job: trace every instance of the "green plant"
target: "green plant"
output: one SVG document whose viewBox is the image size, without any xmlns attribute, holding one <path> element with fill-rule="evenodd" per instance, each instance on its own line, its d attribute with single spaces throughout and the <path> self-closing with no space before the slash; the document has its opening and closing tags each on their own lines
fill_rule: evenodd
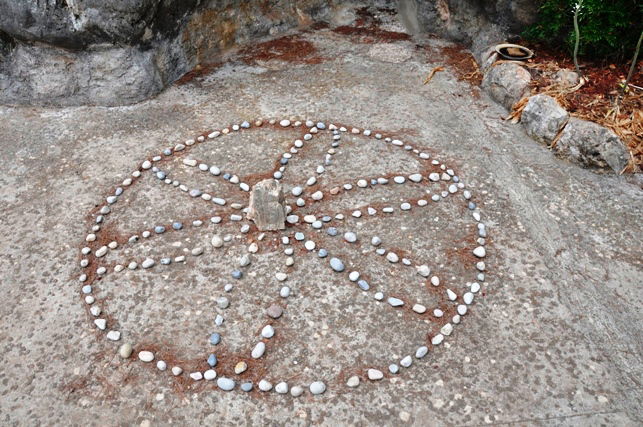
<svg viewBox="0 0 643 427">
<path fill-rule="evenodd" d="M 583 0 L 582 7 L 578 16 L 578 23 L 580 27 L 580 44 L 578 53 L 583 57 L 590 59 L 606 59 L 622 61 L 630 57 L 634 52 L 638 37 L 643 25 L 643 3 L 639 0 Z M 553 47 L 563 46 L 571 53 L 575 44 L 574 17 L 574 12 L 577 0 L 544 0 L 540 8 L 538 21 L 524 32 L 523 36 L 529 40 L 542 42 Z"/>
</svg>

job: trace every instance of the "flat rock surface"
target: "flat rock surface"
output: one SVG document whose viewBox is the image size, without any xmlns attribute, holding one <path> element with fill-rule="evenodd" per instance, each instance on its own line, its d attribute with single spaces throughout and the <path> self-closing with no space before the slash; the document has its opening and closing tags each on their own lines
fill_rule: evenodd
<svg viewBox="0 0 643 427">
<path fill-rule="evenodd" d="M 641 425 L 642 366 L 643 194 L 640 182 L 631 176 L 599 175 L 558 158 L 528 137 L 521 126 L 504 122 L 502 108 L 447 70 L 423 85 L 427 72 L 446 61 L 437 53 L 446 42 L 431 38 L 421 50 L 411 41 L 391 41 L 414 55 L 400 63 L 381 57 L 372 42 L 324 30 L 302 35 L 316 47 L 319 60 L 293 63 L 261 59 L 250 65 L 233 58 L 209 74 L 184 85 L 171 87 L 154 100 L 127 107 L 0 108 L 1 159 L 0 258 L 1 321 L 0 420 L 1 424 L 112 425 L 315 424 L 434 425 Z M 329 146 L 328 132 L 316 135 L 304 155 L 290 162 L 283 181 L 286 203 L 295 204 L 290 189 L 317 175 L 320 189 L 351 181 L 356 188 L 296 209 L 299 216 L 347 212 L 335 238 L 299 222 L 305 240 L 295 244 L 294 265 L 288 268 L 278 234 L 241 233 L 242 221 L 192 226 L 192 220 L 214 216 L 217 206 L 162 184 L 148 172 L 114 204 L 104 233 L 118 238 L 163 224 L 167 230 L 138 244 L 108 251 L 103 262 L 187 255 L 186 262 L 108 274 L 96 284 L 95 296 L 110 327 L 117 324 L 122 334 L 119 342 L 108 341 L 82 300 L 79 264 L 92 213 L 145 158 L 200 134 L 259 117 L 299 118 L 383 131 L 452 166 L 471 191 L 487 226 L 486 279 L 463 320 L 438 347 L 426 342 L 443 324 L 410 310 L 416 301 L 432 310 L 448 302 L 446 294 L 437 294 L 404 258 L 429 267 L 460 299 L 465 281 L 472 281 L 473 223 L 460 191 L 444 200 L 401 212 L 400 203 L 416 198 L 420 183 L 394 184 L 392 177 L 426 171 L 419 159 L 390 144 L 346 132 L 331 165 L 319 177 L 315 171 Z M 251 185 L 264 177 L 303 129 L 262 126 L 203 143 L 162 163 L 169 176 L 228 200 L 246 207 L 248 195 L 180 160 L 187 157 L 231 171 Z M 234 378 L 232 354 L 245 353 L 255 392 L 217 390 L 216 381 L 190 381 L 191 369 L 206 370 L 208 353 L 217 353 L 219 377 Z M 275 385 L 283 381 L 307 390 L 301 398 L 257 391 L 257 364 L 248 357 L 265 323 L 274 321 L 275 331 L 262 358 L 266 378 Z M 376 202 L 396 208 L 390 217 L 349 214 L 354 208 Z M 388 369 L 422 345 L 429 345 L 429 353 L 394 375 Z M 259 244 L 240 281 L 230 277 L 251 241 Z M 390 183 L 357 190 L 356 179 L 391 174 Z M 390 264 L 369 242 L 375 234 L 401 261 Z M 347 278 L 357 269 L 373 288 L 365 293 Z M 302 246 L 310 238 L 330 253 L 324 260 Z M 124 341 L 135 344 L 131 358 L 123 360 L 117 353 Z M 326 393 L 313 397 L 307 388 L 314 381 L 324 381 Z M 268 317 L 265 312 L 273 303 L 286 307 L 277 320 Z M 210 334 L 221 331 L 224 353 L 212 348 Z M 330 257 L 339 257 L 347 268 L 338 274 L 328 266 Z M 153 364 L 137 361 L 142 349 L 156 352 Z M 210 243 L 214 234 L 233 237 L 217 249 Z M 386 373 L 375 383 L 366 377 L 370 367 Z M 216 306 L 228 283 L 229 308 Z M 185 369 L 179 381 L 169 372 L 177 362 Z M 355 390 L 344 385 L 355 374 L 361 379 Z M 407 301 L 402 307 L 390 307 L 389 296 Z M 286 302 L 277 294 L 285 284 L 291 289 Z M 219 330 L 213 323 L 217 313 L 227 318 Z M 358 236 L 352 244 L 342 238 L 348 230 Z M 155 368 L 161 358 L 168 360 L 166 372 Z M 286 283 L 274 279 L 277 272 L 287 273 Z M 385 292 L 381 303 L 372 298 L 375 291 Z M 181 231 L 171 229 L 176 220 L 185 225 Z"/>
</svg>

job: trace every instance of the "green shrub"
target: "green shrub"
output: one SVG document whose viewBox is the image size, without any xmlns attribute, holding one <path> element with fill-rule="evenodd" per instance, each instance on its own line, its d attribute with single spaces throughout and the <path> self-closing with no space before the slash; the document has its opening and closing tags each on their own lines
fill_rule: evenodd
<svg viewBox="0 0 643 427">
<path fill-rule="evenodd" d="M 580 56 L 590 59 L 607 59 L 620 61 L 627 60 L 632 56 L 643 24 L 643 2 L 639 0 L 583 0 L 582 7 L 579 17 L 580 35 Z M 545 0 L 540 7 L 538 21 L 524 32 L 522 36 L 529 40 L 541 42 L 552 47 L 564 47 L 571 52 L 575 41 L 573 26 L 573 10 L 577 0 Z"/>
</svg>

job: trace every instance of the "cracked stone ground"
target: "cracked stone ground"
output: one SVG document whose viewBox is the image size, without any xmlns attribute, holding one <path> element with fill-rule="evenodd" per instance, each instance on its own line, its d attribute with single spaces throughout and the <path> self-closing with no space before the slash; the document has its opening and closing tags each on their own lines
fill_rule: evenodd
<svg viewBox="0 0 643 427">
<path fill-rule="evenodd" d="M 233 57 L 209 74 L 170 88 L 153 100 L 129 107 L 0 108 L 3 171 L 0 209 L 1 319 L 0 423 L 6 424 L 133 425 L 262 424 L 561 425 L 641 425 L 642 377 L 643 190 L 634 176 L 598 175 L 555 158 L 547 149 L 528 138 L 520 126 L 502 121 L 503 110 L 448 70 L 436 74 L 427 86 L 421 84 L 427 73 L 446 60 L 439 54 L 446 41 L 426 39 L 421 48 L 406 40 L 375 44 L 325 30 L 301 35 L 317 48 L 315 60 L 295 62 L 259 59 L 249 64 Z M 329 388 L 323 396 L 286 396 L 222 392 L 206 385 L 186 386 L 144 364 L 119 359 L 116 345 L 95 329 L 80 297 L 78 253 L 88 229 L 87 214 L 147 156 L 205 131 L 247 119 L 296 116 L 388 131 L 436 155 L 454 168 L 477 198 L 490 232 L 487 278 L 482 293 L 448 341 L 406 371 L 376 383 L 365 381 L 354 391 L 342 386 L 346 372 L 405 353 L 416 346 L 421 323 L 360 297 L 360 290 L 348 289 L 310 255 L 298 255 L 289 281 L 295 302 L 277 356 L 267 367 L 289 378 L 298 378 L 289 358 L 295 357 L 311 369 L 300 374 L 302 383 L 329 373 Z M 202 264 L 188 263 L 167 274 L 151 270 L 144 275 L 115 276 L 104 292 L 110 314 L 119 320 L 125 339 L 176 343 L 189 358 L 202 356 L 215 312 L 211 298 L 221 295 L 226 260 L 206 251 Z M 355 231 L 382 235 L 383 240 L 441 264 L 446 280 L 465 274 L 461 264 L 439 256 L 459 250 L 465 228 L 446 200 L 433 210 L 369 224 L 352 223 Z M 239 327 L 229 326 L 230 339 L 242 349 L 250 331 L 260 328 L 260 302 L 276 295 L 277 284 L 266 285 L 281 254 L 276 252 L 253 261 L 256 275 L 236 283 L 230 306 Z M 128 208 L 115 214 L 123 230 L 136 230 L 163 221 L 207 214 L 184 204 L 178 193 L 148 182 Z M 210 153 L 249 173 L 270 167 L 285 140 L 263 129 L 256 139 L 249 134 Z M 395 172 L 413 164 L 357 144 L 345 163 L 357 173 Z M 418 275 L 391 273 L 377 256 L 356 251 L 352 261 L 412 293 Z M 212 227 L 186 233 L 184 238 L 210 240 Z M 351 208 L 350 199 L 340 199 L 335 208 Z M 301 183 L 309 176 L 295 164 Z M 241 255 L 238 247 L 229 256 Z"/>
</svg>

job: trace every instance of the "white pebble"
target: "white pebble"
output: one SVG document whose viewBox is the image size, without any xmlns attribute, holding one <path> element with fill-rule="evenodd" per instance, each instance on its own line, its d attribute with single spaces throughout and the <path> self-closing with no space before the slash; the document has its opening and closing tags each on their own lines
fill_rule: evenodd
<svg viewBox="0 0 643 427">
<path fill-rule="evenodd" d="M 261 336 L 268 339 L 273 337 L 275 333 L 274 327 L 271 325 L 265 325 L 261 332 Z"/>
<path fill-rule="evenodd" d="M 140 351 L 138 355 L 139 359 L 144 362 L 150 362 L 154 360 L 154 355 L 152 352 L 148 351 Z"/>
<path fill-rule="evenodd" d="M 486 256 L 486 251 L 484 247 L 482 246 L 478 246 L 473 250 L 473 254 L 477 257 L 482 258 Z"/>
<path fill-rule="evenodd" d="M 257 359 L 261 357 L 262 357 L 265 352 L 266 346 L 265 348 L 265 343 L 261 342 L 258 342 L 253 349 L 251 353 L 252 358 Z"/>
<path fill-rule="evenodd" d="M 373 381 L 380 380 L 384 377 L 382 376 L 384 376 L 382 372 L 376 369 L 370 368 L 372 369 L 368 369 L 367 374 L 369 379 Z"/>
<path fill-rule="evenodd" d="M 425 313 L 426 311 L 426 307 L 423 305 L 419 304 L 415 304 L 412 308 L 414 312 L 421 314 Z"/>
</svg>

